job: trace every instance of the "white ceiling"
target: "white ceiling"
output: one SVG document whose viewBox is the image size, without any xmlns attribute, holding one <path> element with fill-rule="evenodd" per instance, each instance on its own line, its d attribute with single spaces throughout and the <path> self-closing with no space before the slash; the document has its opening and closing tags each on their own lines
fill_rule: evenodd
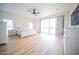
<svg viewBox="0 0 79 59">
<path fill-rule="evenodd" d="M 71 7 L 72 9 L 75 4 L 76 3 L 3 3 L 5 4 L 0 4 L 0 10 L 1 10 L 12 13 L 19 15 L 26 16 L 32 18 L 39 18 L 48 16 L 53 15 L 59 13 L 67 12 L 71 10 Z M 33 8 L 37 8 L 35 9 L 41 13 L 37 16 L 31 15 L 32 14 L 26 11 L 28 10 L 32 10 Z M 56 10 L 57 9 L 59 10 Z"/>
</svg>

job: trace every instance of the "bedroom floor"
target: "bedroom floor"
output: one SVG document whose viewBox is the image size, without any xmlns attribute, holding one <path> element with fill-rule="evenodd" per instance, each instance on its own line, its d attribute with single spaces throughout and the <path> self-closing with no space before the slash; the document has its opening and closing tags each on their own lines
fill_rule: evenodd
<svg viewBox="0 0 79 59">
<path fill-rule="evenodd" d="M 42 34 L 35 34 L 37 35 L 28 36 L 30 37 L 20 38 L 20 37 L 16 35 L 12 36 L 9 37 L 9 43 L 6 45 L 0 45 L 0 54 L 5 55 L 62 55 L 63 53 L 63 39 L 58 37 L 54 35 Z"/>
</svg>

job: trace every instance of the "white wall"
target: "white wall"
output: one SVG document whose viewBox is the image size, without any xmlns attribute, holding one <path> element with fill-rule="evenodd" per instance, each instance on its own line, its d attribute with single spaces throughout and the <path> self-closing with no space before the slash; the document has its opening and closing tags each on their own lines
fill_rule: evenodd
<svg viewBox="0 0 79 59">
<path fill-rule="evenodd" d="M 73 11 L 74 11 L 77 5 L 77 4 L 72 7 L 74 8 L 71 8 L 70 12 L 66 13 L 65 16 L 65 27 L 64 31 L 65 29 L 64 35 L 65 33 L 64 40 L 64 54 L 66 54 L 69 55 L 67 54 L 71 55 L 75 54 L 79 54 L 79 44 L 78 46 L 79 40 L 79 27 L 72 27 L 71 24 L 71 15 Z"/>
<path fill-rule="evenodd" d="M 71 26 L 71 15 L 72 13 L 75 9 L 78 4 L 74 4 L 76 5 L 72 6 L 70 11 L 64 13 L 64 24 L 65 28 Z"/>
<path fill-rule="evenodd" d="M 26 17 L 14 14 L 13 14 L 6 12 L 0 11 L 0 20 L 7 19 L 13 20 L 14 28 L 15 29 L 17 27 L 21 27 L 23 29 L 27 28 L 28 30 L 29 26 L 29 23 L 33 23 L 34 27 L 34 28 L 38 33 L 39 31 L 37 27 L 38 26 L 39 27 L 38 23 L 36 22 L 38 21 L 33 19 L 27 18 L 27 15 Z"/>
<path fill-rule="evenodd" d="M 64 38 L 65 36 L 65 43 L 64 41 L 65 48 L 64 46 L 65 50 L 64 48 L 64 54 L 69 55 L 79 55 L 79 27 L 69 27 L 67 28 L 66 29 L 65 34 Z"/>
</svg>

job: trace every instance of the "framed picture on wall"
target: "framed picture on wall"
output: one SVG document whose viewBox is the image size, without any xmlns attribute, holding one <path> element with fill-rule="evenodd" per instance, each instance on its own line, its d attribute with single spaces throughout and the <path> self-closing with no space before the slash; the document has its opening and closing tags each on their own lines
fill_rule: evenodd
<svg viewBox="0 0 79 59">
<path fill-rule="evenodd" d="M 79 12 L 74 12 L 71 16 L 71 26 L 74 26 L 79 25 Z"/>
<path fill-rule="evenodd" d="M 79 25 L 79 4 L 73 13 L 72 12 L 71 19 L 71 26 L 75 26 Z"/>
</svg>

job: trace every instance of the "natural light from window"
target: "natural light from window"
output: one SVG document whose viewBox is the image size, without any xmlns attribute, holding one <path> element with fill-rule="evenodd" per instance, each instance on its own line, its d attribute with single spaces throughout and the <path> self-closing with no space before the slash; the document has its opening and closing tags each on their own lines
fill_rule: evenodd
<svg viewBox="0 0 79 59">
<path fill-rule="evenodd" d="M 5 19 L 2 21 L 6 22 L 7 26 L 8 31 L 9 30 L 13 30 L 13 21 L 8 19 Z"/>
<path fill-rule="evenodd" d="M 41 31 L 42 33 L 55 34 L 56 30 L 56 20 L 57 22 L 56 18 L 50 18 L 52 19 L 41 20 Z"/>
<path fill-rule="evenodd" d="M 33 29 L 33 23 L 29 23 L 29 29 Z"/>
</svg>

